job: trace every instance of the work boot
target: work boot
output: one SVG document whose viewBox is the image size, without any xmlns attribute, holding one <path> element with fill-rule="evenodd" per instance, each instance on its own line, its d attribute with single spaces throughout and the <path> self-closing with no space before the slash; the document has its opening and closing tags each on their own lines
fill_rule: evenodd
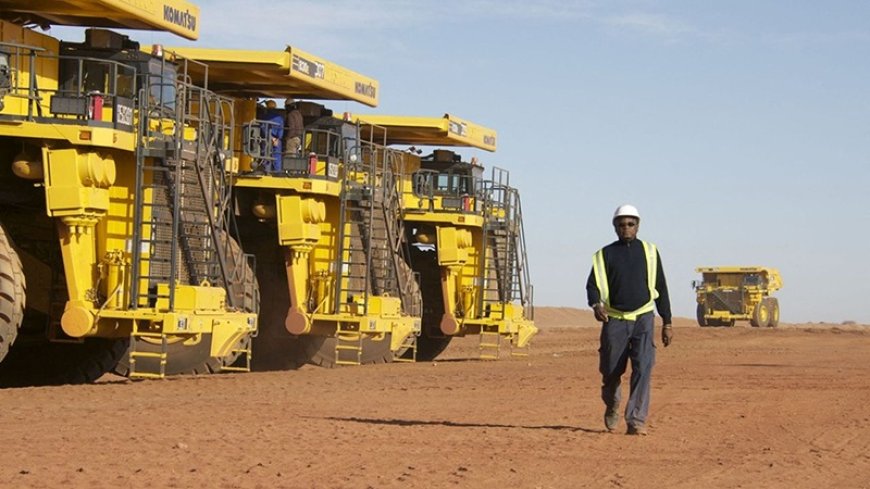
<svg viewBox="0 0 870 489">
<path fill-rule="evenodd" d="M 618 406 L 614 406 L 606 409 L 604 416 L 604 420 L 605 426 L 608 432 L 613 432 L 616 428 L 619 421 L 620 417 L 618 410 Z"/>
<path fill-rule="evenodd" d="M 629 425 L 626 434 L 628 435 L 645 436 L 649 434 L 645 426 L 641 425 Z"/>
</svg>

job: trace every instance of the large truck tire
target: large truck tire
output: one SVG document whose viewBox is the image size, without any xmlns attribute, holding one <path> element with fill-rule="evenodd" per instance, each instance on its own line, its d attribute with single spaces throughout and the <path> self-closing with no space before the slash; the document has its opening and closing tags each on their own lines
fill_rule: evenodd
<svg viewBox="0 0 870 489">
<path fill-rule="evenodd" d="M 778 326 L 780 318 L 780 310 L 778 302 L 778 299 L 770 297 L 765 300 L 768 302 L 769 314 L 770 321 L 769 319 L 768 327 L 774 328 Z"/>
<path fill-rule="evenodd" d="M 111 371 L 120 359 L 124 358 L 129 344 L 128 339 L 89 338 L 79 343 L 71 342 L 52 342 L 24 343 L 16 346 L 3 364 L 0 364 L 0 387 L 13 387 L 92 383 Z"/>
<path fill-rule="evenodd" d="M 223 367 L 233 364 L 241 353 L 234 353 L 222 358 L 211 357 L 211 334 L 202 334 L 197 341 L 171 341 L 167 344 L 165 375 L 176 375 L 185 374 L 200 375 L 220 372 Z M 233 277 L 238 267 L 243 266 L 247 268 L 245 276 L 254 278 L 253 288 L 240 281 L 235 281 L 228 287 L 228 293 L 232 295 L 238 308 L 246 312 L 256 312 L 259 299 L 259 286 L 253 271 L 247 263 L 237 263 L 233 257 L 241 258 L 241 248 L 235 240 L 227 235 L 222 238 L 229 241 L 226 263 L 228 276 Z M 137 337 L 135 347 L 137 352 L 161 353 L 162 349 L 161 342 Z M 128 376 L 130 372 L 129 350 L 114 368 L 115 373 L 122 376 Z M 246 346 L 251 340 L 250 336 L 245 336 L 239 342 L 238 349 Z M 156 371 L 157 366 L 147 368 L 149 372 Z"/>
<path fill-rule="evenodd" d="M 26 296 L 26 282 L 20 258 L 13 248 L 4 228 L 0 224 L 0 362 L 4 359 L 9 352 L 10 348 L 15 341 L 24 316 Z"/>
<path fill-rule="evenodd" d="M 318 337 L 300 337 L 289 334 L 285 326 L 285 320 L 290 304 L 287 275 L 284 259 L 284 249 L 277 244 L 277 236 L 274 228 L 257 223 L 243 230 L 243 234 L 247 251 L 257 256 L 256 271 L 257 278 L 260 288 L 260 304 L 258 320 L 258 335 L 252 339 L 252 371 L 276 371 L 297 369 L 310 362 L 312 346 L 306 343 Z"/>
<path fill-rule="evenodd" d="M 417 339 L 417 344 L 416 361 L 433 361 L 448 347 L 453 337 L 451 336 L 430 336 L 424 333 Z"/>
<path fill-rule="evenodd" d="M 308 362 L 319 367 L 332 368 L 336 367 L 336 351 L 337 339 L 333 337 L 304 336 L 299 338 L 307 350 L 310 358 Z M 361 365 L 388 363 L 392 361 L 393 355 L 391 348 L 391 334 L 386 334 L 381 340 L 374 340 L 366 335 L 362 339 L 362 350 L 359 360 Z M 351 356 L 349 352 L 342 356 L 342 360 L 349 360 Z"/>
<path fill-rule="evenodd" d="M 440 323 L 444 311 L 443 302 L 443 294 L 441 286 L 441 270 L 438 264 L 436 251 L 424 251 L 412 247 L 412 260 L 415 269 L 420 275 L 422 294 L 422 322 L 421 333 L 417 340 L 416 361 L 432 361 L 446 349 L 453 337 L 445 335 L 440 331 Z M 410 359 L 413 352 L 407 351 L 401 356 L 405 359 Z"/>
<path fill-rule="evenodd" d="M 751 318 L 750 319 L 750 324 L 754 327 L 759 327 L 763 328 L 769 326 L 771 317 L 768 300 L 761 300 L 755 307 Z"/>
</svg>

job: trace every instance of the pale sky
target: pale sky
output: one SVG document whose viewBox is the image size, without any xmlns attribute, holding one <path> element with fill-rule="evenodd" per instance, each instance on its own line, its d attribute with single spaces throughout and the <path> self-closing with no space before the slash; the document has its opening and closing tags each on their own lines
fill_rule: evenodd
<svg viewBox="0 0 870 489">
<path fill-rule="evenodd" d="M 355 103 L 327 103 L 335 111 L 434 116 L 448 112 L 498 130 L 497 153 L 462 152 L 511 171 L 511 182 L 521 190 L 530 267 L 537 305 L 586 307 L 585 284 L 594 251 L 615 239 L 609 220 L 618 204 L 633 203 L 643 215 L 639 237 L 657 243 L 661 251 L 676 316 L 694 317 L 695 297 L 690 285 L 698 265 L 761 265 L 779 268 L 785 284 L 779 296 L 783 322 L 869 320 L 870 270 L 868 188 L 870 181 L 870 3 L 855 1 L 699 1 L 367 0 L 241 2 L 225 0 L 200 0 L 201 47 L 281 50 L 287 43 L 379 80 L 381 105 L 374 110 Z M 189 44 L 166 35 L 133 33 L 142 43 Z"/>
</svg>

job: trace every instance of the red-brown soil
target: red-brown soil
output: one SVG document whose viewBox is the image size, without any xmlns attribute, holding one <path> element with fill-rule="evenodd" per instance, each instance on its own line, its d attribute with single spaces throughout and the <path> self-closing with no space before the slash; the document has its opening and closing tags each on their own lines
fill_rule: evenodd
<svg viewBox="0 0 870 489">
<path fill-rule="evenodd" d="M 671 488 L 868 488 L 870 477 L 870 326 L 790 325 L 761 330 L 740 324 L 733 328 L 699 328 L 688 320 L 677 321 L 673 345 L 658 349 L 649 437 L 603 433 L 597 362 L 598 327 L 587 312 L 564 308 L 539 308 L 537 318 L 541 331 L 528 358 L 505 358 L 497 362 L 477 361 L 477 338 L 457 339 L 437 362 L 329 369 L 306 367 L 296 371 L 226 375 L 141 382 L 108 377 L 95 385 L 0 390 L 0 435 L 4 453 L 0 474 L 3 488 L 58 487 L 440 488 L 445 487 L 486 488 L 666 487 Z"/>
</svg>

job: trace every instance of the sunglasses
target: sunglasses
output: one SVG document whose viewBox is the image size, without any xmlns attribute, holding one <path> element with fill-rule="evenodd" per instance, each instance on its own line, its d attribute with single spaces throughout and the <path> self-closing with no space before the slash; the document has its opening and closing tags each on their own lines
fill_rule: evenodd
<svg viewBox="0 0 870 489">
<path fill-rule="evenodd" d="M 631 228 L 636 227 L 637 223 L 633 221 L 629 221 L 631 222 L 621 222 L 615 225 L 618 227 L 621 228 Z"/>
</svg>

